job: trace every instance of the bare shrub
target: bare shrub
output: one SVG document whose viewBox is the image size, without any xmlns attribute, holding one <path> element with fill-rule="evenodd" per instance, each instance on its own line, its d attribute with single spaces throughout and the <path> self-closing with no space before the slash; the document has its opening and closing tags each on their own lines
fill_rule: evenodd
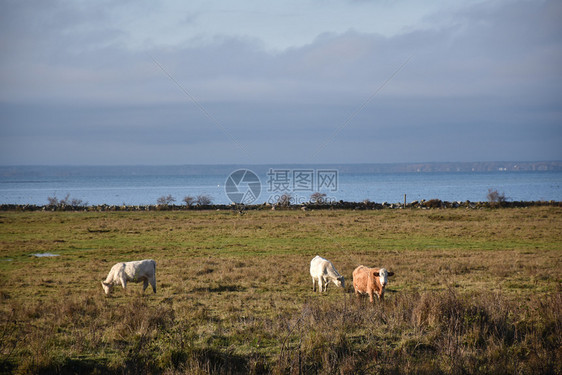
<svg viewBox="0 0 562 375">
<path fill-rule="evenodd" d="M 80 199 L 73 198 L 70 202 L 70 205 L 75 206 L 80 206 L 87 205 L 87 203 L 85 203 Z"/>
<path fill-rule="evenodd" d="M 49 207 L 50 206 L 60 207 L 69 206 L 87 206 L 88 203 L 83 201 L 83 200 L 75 198 L 71 198 L 69 193 L 66 194 L 65 198 L 59 200 L 56 196 L 49 197 L 47 198 Z"/>
<path fill-rule="evenodd" d="M 310 198 L 310 202 L 314 204 L 325 204 L 326 202 L 326 193 L 316 192 L 312 194 Z"/>
<path fill-rule="evenodd" d="M 195 202 L 199 205 L 202 206 L 204 206 L 212 204 L 212 197 L 206 194 L 201 194 L 199 195 L 198 195 Z"/>
<path fill-rule="evenodd" d="M 489 203 L 493 205 L 501 205 L 506 202 L 507 202 L 507 199 L 504 192 L 500 193 L 497 190 L 489 188 L 488 191 L 487 198 Z"/>
<path fill-rule="evenodd" d="M 194 205 L 196 201 L 196 198 L 192 196 L 185 196 L 182 201 L 189 207 L 190 206 Z"/>
<path fill-rule="evenodd" d="M 59 205 L 62 206 L 69 205 L 70 201 L 70 195 L 68 192 L 65 198 L 64 198 L 59 201 Z"/>
<path fill-rule="evenodd" d="M 157 204 L 160 205 L 168 206 L 169 205 L 176 201 L 176 199 L 171 195 L 167 195 L 169 196 L 162 196 L 157 199 Z"/>
</svg>

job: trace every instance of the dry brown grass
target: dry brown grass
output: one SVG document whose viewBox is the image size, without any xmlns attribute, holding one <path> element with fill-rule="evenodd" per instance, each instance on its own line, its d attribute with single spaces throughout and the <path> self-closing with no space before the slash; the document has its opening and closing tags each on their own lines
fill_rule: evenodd
<svg viewBox="0 0 562 375">
<path fill-rule="evenodd" d="M 236 212 L 2 212 L 0 219 L 0 372 L 31 373 L 280 373 L 561 373 L 561 342 L 562 208 L 536 207 L 527 209 L 468 210 L 462 209 L 371 211 L 255 211 L 240 215 Z M 112 297 L 104 297 L 99 283 L 116 261 L 149 258 L 157 260 L 158 294 L 140 295 L 141 286 L 132 284 L 127 294 L 117 287 Z M 387 289 L 386 303 L 372 305 L 351 295 L 351 271 L 359 264 L 384 267 L 395 272 Z M 314 295 L 308 271 L 309 260 L 317 254 L 330 258 L 348 282 L 346 294 L 332 285 L 324 296 Z M 61 254 L 54 258 L 35 258 L 28 254 L 45 252 Z"/>
</svg>

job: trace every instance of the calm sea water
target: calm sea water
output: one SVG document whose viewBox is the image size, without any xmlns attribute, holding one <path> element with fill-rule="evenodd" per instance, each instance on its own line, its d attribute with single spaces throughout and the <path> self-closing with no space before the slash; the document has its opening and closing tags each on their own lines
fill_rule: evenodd
<svg viewBox="0 0 562 375">
<path fill-rule="evenodd" d="M 376 202 L 403 202 L 405 193 L 408 201 L 437 198 L 448 201 L 485 201 L 489 189 L 494 189 L 504 193 L 511 200 L 519 201 L 548 200 L 562 201 L 562 171 L 510 172 L 506 171 L 488 172 L 434 172 L 412 173 L 362 173 L 360 166 L 343 171 L 325 166 L 298 168 L 288 168 L 260 166 L 247 168 L 258 176 L 260 185 L 259 196 L 253 203 L 275 202 L 280 194 L 290 193 L 295 203 L 307 202 L 313 192 L 322 191 L 329 200 L 360 201 L 367 199 Z M 229 175 L 238 167 L 217 166 L 179 167 L 0 167 L 0 204 L 47 204 L 50 197 L 79 199 L 91 205 L 103 204 L 116 205 L 154 205 L 159 197 L 171 195 L 176 199 L 176 204 L 182 204 L 183 197 L 204 194 L 210 196 L 214 204 L 227 204 L 232 203 L 224 188 Z M 237 185 L 242 190 L 249 186 L 240 180 Z"/>
</svg>

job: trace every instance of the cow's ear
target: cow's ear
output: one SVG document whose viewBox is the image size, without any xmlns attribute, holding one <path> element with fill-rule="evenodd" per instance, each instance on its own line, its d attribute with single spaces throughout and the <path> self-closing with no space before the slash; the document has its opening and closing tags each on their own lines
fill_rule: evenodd
<svg viewBox="0 0 562 375">
<path fill-rule="evenodd" d="M 375 276 L 379 276 L 379 272 L 378 271 L 374 271 L 373 274 Z"/>
<path fill-rule="evenodd" d="M 388 272 L 388 276 L 393 276 L 394 274 L 394 272 Z"/>
</svg>

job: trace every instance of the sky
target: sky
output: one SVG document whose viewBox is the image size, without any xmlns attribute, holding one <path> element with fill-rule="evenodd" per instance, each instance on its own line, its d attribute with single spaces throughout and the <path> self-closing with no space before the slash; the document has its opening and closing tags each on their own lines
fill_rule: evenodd
<svg viewBox="0 0 562 375">
<path fill-rule="evenodd" d="M 134 165 L 435 162 L 454 161 L 527 161 L 562 160 L 562 1 L 522 0 L 462 0 L 422 2 L 411 0 L 188 1 L 127 1 L 0 0 L 0 165 Z"/>
</svg>

